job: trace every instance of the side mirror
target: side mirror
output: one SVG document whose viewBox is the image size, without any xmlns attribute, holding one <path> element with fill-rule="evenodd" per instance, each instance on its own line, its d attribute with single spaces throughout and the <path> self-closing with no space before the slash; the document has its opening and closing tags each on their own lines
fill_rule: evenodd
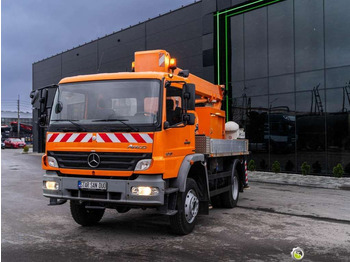
<svg viewBox="0 0 350 262">
<path fill-rule="evenodd" d="M 186 115 L 183 115 L 183 121 L 188 125 L 194 125 L 195 123 L 195 115 L 192 113 L 190 113 Z"/>
<path fill-rule="evenodd" d="M 39 94 L 40 94 L 38 90 L 34 90 L 30 93 L 31 103 L 33 106 L 34 104 L 37 100 L 39 96 Z"/>
<path fill-rule="evenodd" d="M 58 102 L 55 107 L 55 113 L 57 114 L 61 112 L 63 108 L 63 106 L 62 102 Z"/>
<path fill-rule="evenodd" d="M 183 87 L 182 91 L 183 93 L 183 98 L 186 102 L 187 108 L 185 109 L 190 110 L 195 110 L 195 85 L 193 84 L 184 84 Z"/>
<path fill-rule="evenodd" d="M 164 130 L 168 129 L 170 127 L 170 123 L 167 121 L 165 121 L 163 125 Z"/>
</svg>

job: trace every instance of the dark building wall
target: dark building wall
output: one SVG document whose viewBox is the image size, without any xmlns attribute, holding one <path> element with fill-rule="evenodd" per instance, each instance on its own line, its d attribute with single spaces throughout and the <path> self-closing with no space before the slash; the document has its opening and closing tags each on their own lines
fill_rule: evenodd
<svg viewBox="0 0 350 262">
<path fill-rule="evenodd" d="M 228 42 L 229 90 L 232 94 L 231 98 L 230 118 L 238 122 L 246 128 L 247 136 L 251 142 L 252 157 L 257 163 L 258 169 L 269 170 L 274 161 L 279 161 L 283 171 L 300 171 L 301 163 L 305 161 L 312 165 L 312 172 L 331 173 L 333 167 L 338 161 L 350 169 L 349 149 L 350 145 L 350 118 L 348 113 L 350 106 L 346 98 L 345 85 L 350 79 L 350 38 L 348 37 L 350 2 L 346 0 L 287 0 L 232 16 L 229 20 Z M 214 13 L 242 6 L 253 7 L 255 0 L 202 0 L 202 1 L 145 22 L 33 64 L 33 89 L 49 84 L 56 83 L 63 77 L 88 73 L 129 71 L 134 52 L 144 50 L 165 49 L 178 59 L 178 66 L 212 82 L 217 82 L 217 47 L 216 30 Z M 38 149 L 44 139 L 34 130 L 34 150 Z M 225 73 L 225 62 L 222 56 L 220 62 L 221 84 Z M 34 110 L 34 121 L 37 121 L 38 112 Z M 220 31 L 221 44 L 225 36 Z M 224 48 L 219 45 L 219 51 L 224 53 Z M 318 86 L 318 91 L 312 91 Z"/>
<path fill-rule="evenodd" d="M 33 64 L 33 89 L 53 83 L 57 83 L 61 78 L 78 74 L 86 74 L 100 72 L 111 72 L 130 71 L 131 65 L 135 51 L 139 51 L 157 49 L 165 49 L 178 59 L 179 67 L 188 68 L 194 73 L 202 75 L 202 2 L 198 2 L 188 6 L 129 28 L 60 54 L 55 56 Z"/>
<path fill-rule="evenodd" d="M 251 143 L 252 157 L 256 162 L 259 169 L 269 170 L 275 160 L 279 162 L 283 171 L 300 172 L 302 163 L 306 162 L 312 166 L 311 171 L 315 173 L 331 173 L 336 164 L 341 163 L 348 174 L 350 167 L 350 102 L 346 92 L 350 92 L 349 82 L 350 78 L 350 37 L 347 37 L 350 25 L 346 15 L 350 10 L 350 2 L 346 0 L 288 0 L 230 17 L 231 73 L 233 106 L 232 111 L 233 119 L 246 127 L 248 137 Z"/>
</svg>

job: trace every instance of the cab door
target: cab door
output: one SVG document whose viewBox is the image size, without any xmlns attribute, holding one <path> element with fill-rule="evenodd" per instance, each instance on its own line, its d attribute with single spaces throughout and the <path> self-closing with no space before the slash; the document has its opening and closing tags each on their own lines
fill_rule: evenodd
<svg viewBox="0 0 350 262">
<path fill-rule="evenodd" d="M 176 87 L 170 86 L 166 88 L 166 100 L 165 98 L 166 114 L 165 120 L 163 127 L 163 151 L 165 163 L 165 167 L 164 178 L 170 178 L 177 177 L 177 175 L 183 160 L 186 155 L 193 154 L 195 150 L 195 126 L 190 124 L 185 124 L 183 120 L 183 116 L 185 112 L 185 108 L 186 102 L 184 102 L 183 93 L 182 89 Z"/>
</svg>

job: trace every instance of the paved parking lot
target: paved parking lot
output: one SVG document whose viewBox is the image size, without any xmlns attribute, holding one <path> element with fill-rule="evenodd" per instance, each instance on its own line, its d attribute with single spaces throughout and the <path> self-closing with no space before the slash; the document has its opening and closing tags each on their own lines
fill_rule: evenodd
<svg viewBox="0 0 350 262">
<path fill-rule="evenodd" d="M 209 216 L 201 216 L 193 233 L 184 237 L 174 236 L 169 231 L 167 217 L 158 215 L 152 210 L 133 210 L 125 214 L 119 214 L 113 210 L 108 210 L 98 226 L 90 228 L 79 227 L 71 218 L 68 204 L 54 207 L 47 206 L 49 200 L 42 197 L 41 186 L 42 173 L 39 155 L 23 155 L 20 150 L 2 150 L 2 261 L 128 261 L 132 260 L 145 261 L 159 261 L 163 260 L 176 261 L 292 261 L 290 254 L 293 248 L 299 246 L 305 250 L 305 261 L 350 261 L 350 191 L 260 183 L 251 183 L 251 188 L 240 195 L 239 207 L 232 209 L 212 209 Z"/>
</svg>

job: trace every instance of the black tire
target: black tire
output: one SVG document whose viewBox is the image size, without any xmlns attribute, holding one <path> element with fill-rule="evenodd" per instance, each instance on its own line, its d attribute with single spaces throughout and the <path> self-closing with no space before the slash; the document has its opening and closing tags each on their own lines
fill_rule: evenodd
<svg viewBox="0 0 350 262">
<path fill-rule="evenodd" d="M 195 226 L 199 209 L 199 202 L 198 195 L 199 197 L 198 191 L 199 193 L 198 187 L 196 183 L 192 178 L 188 178 L 186 182 L 186 188 L 185 192 L 178 194 L 177 207 L 178 212 L 174 215 L 170 217 L 170 222 L 171 228 L 174 233 L 178 235 L 186 235 L 192 232 Z M 187 198 L 187 203 L 186 201 Z"/>
<path fill-rule="evenodd" d="M 239 196 L 239 179 L 237 170 L 235 170 L 231 186 L 229 190 L 229 191 L 226 192 L 220 195 L 222 203 L 222 206 L 226 208 L 232 208 L 236 207 L 238 202 Z"/>
<path fill-rule="evenodd" d="M 220 208 L 222 207 L 222 203 L 221 196 L 219 195 L 215 195 L 217 196 L 211 197 L 211 205 L 215 208 Z"/>
<path fill-rule="evenodd" d="M 70 201 L 70 206 L 71 214 L 76 223 L 77 223 L 83 226 L 91 226 L 97 224 L 102 218 L 104 214 L 105 210 L 103 209 L 86 209 L 84 203 L 80 204 L 78 202 L 74 201 Z"/>
</svg>

